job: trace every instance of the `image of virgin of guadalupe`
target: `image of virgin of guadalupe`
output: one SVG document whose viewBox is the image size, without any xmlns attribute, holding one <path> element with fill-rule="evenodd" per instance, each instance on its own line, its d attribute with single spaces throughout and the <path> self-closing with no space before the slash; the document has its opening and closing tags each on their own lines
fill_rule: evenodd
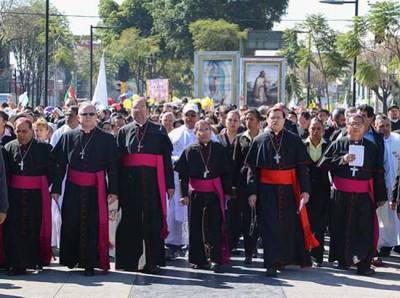
<svg viewBox="0 0 400 298">
<path fill-rule="evenodd" d="M 206 79 L 207 79 L 208 92 L 206 92 L 208 96 L 214 100 L 219 102 L 224 95 L 225 85 L 224 87 L 225 77 L 225 73 L 223 67 L 221 67 L 219 63 L 222 61 L 209 61 L 207 66 L 207 70 L 206 71 L 207 75 Z"/>
</svg>

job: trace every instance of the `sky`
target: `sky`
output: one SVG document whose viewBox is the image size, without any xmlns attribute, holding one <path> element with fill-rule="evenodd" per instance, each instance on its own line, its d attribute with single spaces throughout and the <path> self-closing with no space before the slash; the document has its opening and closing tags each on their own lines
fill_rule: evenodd
<svg viewBox="0 0 400 298">
<path fill-rule="evenodd" d="M 289 6 L 286 15 L 282 17 L 282 22 L 274 26 L 273 30 L 281 30 L 292 27 L 297 23 L 304 19 L 307 15 L 319 13 L 323 14 L 328 20 L 340 19 L 349 20 L 354 16 L 355 8 L 354 4 L 336 5 L 323 4 L 319 3 L 319 0 L 289 0 Z M 83 15 L 96 16 L 98 13 L 98 5 L 101 0 L 50 0 L 50 3 L 58 8 L 63 13 L 70 15 Z M 96 25 L 100 18 L 80 18 L 70 17 L 69 19 L 72 32 L 77 35 L 87 34 L 88 36 L 90 29 L 90 25 Z M 368 10 L 368 3 L 376 2 L 378 0 L 359 0 L 359 14 L 364 15 Z M 337 21 L 329 21 L 332 28 L 336 30 L 345 30 L 349 22 Z M 117 0 L 118 4 L 124 0 Z"/>
</svg>

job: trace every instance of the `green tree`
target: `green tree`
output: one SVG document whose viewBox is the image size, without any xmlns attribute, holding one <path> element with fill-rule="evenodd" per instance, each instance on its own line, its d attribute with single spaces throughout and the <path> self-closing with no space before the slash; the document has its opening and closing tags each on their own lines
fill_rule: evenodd
<svg viewBox="0 0 400 298">
<path fill-rule="evenodd" d="M 110 52 L 115 59 L 120 62 L 125 61 L 129 64 L 131 73 L 133 74 L 138 92 L 143 94 L 144 90 L 144 84 L 145 80 L 148 75 L 148 60 L 151 55 L 156 55 L 159 51 L 159 39 L 153 36 L 145 37 L 141 37 L 138 29 L 132 28 L 123 31 L 118 39 L 114 40 L 109 47 Z"/>
<path fill-rule="evenodd" d="M 214 20 L 206 19 L 204 20 L 199 20 L 193 23 L 189 26 L 190 33 L 192 34 L 193 44 L 195 50 L 206 51 L 234 51 L 239 50 L 240 39 L 245 38 L 247 33 L 241 32 L 239 26 L 235 24 L 231 24 L 224 20 Z"/>
<path fill-rule="evenodd" d="M 240 1 L 212 0 L 153 0 L 147 2 L 148 11 L 153 18 L 153 32 L 160 35 L 164 41 L 165 45 L 165 50 L 170 51 L 176 58 L 189 57 L 193 57 L 193 50 L 189 28 L 190 24 L 201 19 L 211 19 L 216 20 L 223 19 L 228 22 L 238 24 L 241 30 L 248 28 L 266 30 L 272 28 L 273 21 L 279 21 L 281 15 L 286 11 L 288 0 L 260 0 L 248 1 L 244 0 Z"/>
<path fill-rule="evenodd" d="M 4 18 L 4 38 L 3 40 L 14 54 L 16 59 L 20 85 L 26 90 L 32 99 L 36 96 L 36 104 L 39 104 L 43 90 L 44 57 L 45 35 L 45 21 L 41 13 L 45 10 L 44 1 L 37 0 L 32 2 L 25 2 L 14 7 L 13 11 L 22 14 L 7 14 Z M 54 66 L 63 68 L 68 76 L 74 65 L 73 52 L 73 38 L 72 34 L 69 30 L 69 25 L 66 17 L 56 16 L 51 16 L 49 20 L 49 50 L 50 56 L 49 63 Z M 51 7 L 51 14 L 60 14 L 55 8 Z"/>
<path fill-rule="evenodd" d="M 340 50 L 346 58 L 351 59 L 358 57 L 360 62 L 357 68 L 356 79 L 363 86 L 369 87 L 383 104 L 384 113 L 386 112 L 389 98 L 400 77 L 400 4 L 398 1 L 383 1 L 372 4 L 368 15 L 364 17 L 358 17 L 353 20 L 351 30 L 339 36 L 337 44 Z"/>
<path fill-rule="evenodd" d="M 301 92 L 302 86 L 307 86 L 308 82 L 306 73 L 309 66 L 311 69 L 311 74 L 310 89 L 311 93 L 319 98 L 325 97 L 328 101 L 328 107 L 330 104 L 328 87 L 329 83 L 335 80 L 345 73 L 346 68 L 348 61 L 338 52 L 336 44 L 336 34 L 329 26 L 326 20 L 320 15 L 311 15 L 303 22 L 297 25 L 292 29 L 286 30 L 283 37 L 285 46 L 280 54 L 287 58 L 289 68 L 286 87 L 289 95 L 288 101 L 294 96 L 300 99 L 304 98 L 304 93 Z M 306 37 L 302 40 L 297 37 L 301 34 Z"/>
</svg>

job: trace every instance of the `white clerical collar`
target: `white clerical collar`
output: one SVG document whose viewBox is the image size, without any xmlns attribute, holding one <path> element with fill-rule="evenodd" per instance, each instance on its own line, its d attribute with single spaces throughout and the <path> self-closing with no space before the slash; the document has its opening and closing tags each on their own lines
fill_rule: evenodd
<svg viewBox="0 0 400 298">
<path fill-rule="evenodd" d="M 135 119 L 133 122 L 135 125 L 140 127 L 141 129 L 145 124 L 146 126 L 146 124 L 148 120 L 147 120 L 142 124 L 138 123 Z"/>
</svg>

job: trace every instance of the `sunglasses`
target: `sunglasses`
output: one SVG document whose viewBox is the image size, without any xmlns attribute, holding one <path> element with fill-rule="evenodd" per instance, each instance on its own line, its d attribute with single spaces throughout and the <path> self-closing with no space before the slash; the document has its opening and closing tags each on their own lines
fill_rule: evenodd
<svg viewBox="0 0 400 298">
<path fill-rule="evenodd" d="M 92 117 L 96 115 L 96 113 L 92 112 L 88 113 L 81 113 L 78 115 L 83 116 L 88 116 Z"/>
</svg>

